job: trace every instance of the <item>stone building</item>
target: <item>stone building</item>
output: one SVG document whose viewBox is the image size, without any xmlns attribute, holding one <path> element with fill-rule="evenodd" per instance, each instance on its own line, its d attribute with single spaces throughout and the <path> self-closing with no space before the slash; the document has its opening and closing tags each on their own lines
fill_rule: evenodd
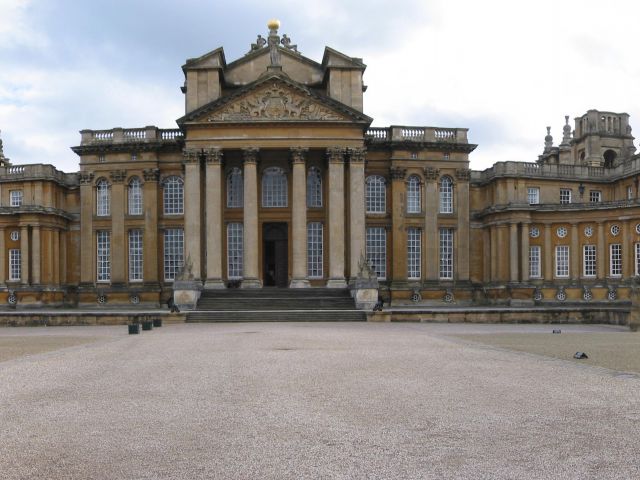
<svg viewBox="0 0 640 480">
<path fill-rule="evenodd" d="M 512 305 L 535 305 L 551 308 L 571 303 L 575 309 L 617 307 L 628 301 L 631 279 L 640 269 L 640 156 L 636 155 L 627 114 L 592 110 L 564 126 L 561 144 L 555 146 L 549 133 L 537 162 L 500 162 L 485 171 L 469 170 L 469 156 L 477 146 L 468 142 L 467 129 L 406 126 L 373 128 L 364 108 L 364 62 L 327 47 L 320 63 L 303 56 L 286 35 L 278 35 L 278 23 L 270 23 L 267 39 L 260 36 L 247 54 L 228 64 L 222 47 L 183 64 L 185 115 L 177 120 L 178 129 L 149 127 L 82 131 L 80 145 L 72 148 L 81 161 L 79 173 L 66 174 L 49 165 L 12 166 L 2 159 L 0 184 L 0 303 L 21 305 L 122 306 L 159 306 L 171 295 L 173 282 L 187 263 L 190 276 L 205 289 L 285 287 L 350 288 L 360 273 L 364 258 L 377 274 L 381 295 L 394 307 Z"/>
</svg>

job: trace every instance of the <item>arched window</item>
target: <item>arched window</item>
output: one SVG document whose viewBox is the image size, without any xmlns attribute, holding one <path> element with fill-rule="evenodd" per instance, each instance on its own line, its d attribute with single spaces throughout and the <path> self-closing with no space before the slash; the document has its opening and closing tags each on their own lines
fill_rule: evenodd
<svg viewBox="0 0 640 480">
<path fill-rule="evenodd" d="M 184 210 L 184 190 L 183 179 L 177 176 L 171 176 L 166 178 L 163 184 L 163 211 L 165 215 L 176 215 L 183 214 Z"/>
<path fill-rule="evenodd" d="M 288 201 L 287 182 L 287 178 L 283 170 L 277 167 L 270 167 L 264 170 L 262 178 L 262 207 L 287 207 Z"/>
<path fill-rule="evenodd" d="M 97 182 L 96 187 L 96 216 L 110 216 L 110 187 L 106 179 L 102 179 Z"/>
<path fill-rule="evenodd" d="M 440 192 L 440 204 L 439 213 L 453 213 L 453 182 L 450 176 L 443 176 L 440 180 L 439 188 Z"/>
<path fill-rule="evenodd" d="M 417 175 L 413 175 L 408 178 L 407 185 L 407 213 L 421 213 L 421 192 L 420 179 Z"/>
<path fill-rule="evenodd" d="M 239 208 L 243 207 L 243 179 L 242 172 L 239 168 L 235 167 L 231 171 L 227 177 L 227 208 Z"/>
<path fill-rule="evenodd" d="M 307 208 L 317 208 L 322 207 L 322 182 L 321 173 L 319 169 L 315 167 L 311 167 L 308 171 L 307 178 Z"/>
<path fill-rule="evenodd" d="M 386 213 L 386 194 L 385 179 L 381 176 L 373 175 L 366 178 L 366 191 L 365 195 L 366 199 L 366 209 L 367 213 Z"/>
<path fill-rule="evenodd" d="M 140 180 L 138 177 L 134 177 L 129 181 L 128 192 L 128 211 L 129 215 L 140 215 L 143 213 L 142 200 L 142 185 Z"/>
</svg>

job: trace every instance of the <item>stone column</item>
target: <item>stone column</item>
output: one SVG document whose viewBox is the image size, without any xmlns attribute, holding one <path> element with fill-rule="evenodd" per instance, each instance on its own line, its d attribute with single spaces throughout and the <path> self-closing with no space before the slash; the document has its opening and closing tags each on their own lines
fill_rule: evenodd
<svg viewBox="0 0 640 480">
<path fill-rule="evenodd" d="M 202 220 L 201 215 L 200 160 L 200 156 L 198 152 L 193 150 L 186 150 L 184 153 L 185 180 L 184 185 L 184 225 L 185 265 L 190 263 L 193 267 L 193 280 L 197 282 L 201 280 L 202 276 L 201 247 L 201 228 Z"/>
<path fill-rule="evenodd" d="M 456 169 L 456 177 L 458 181 L 456 186 L 457 200 L 457 205 L 455 209 L 458 221 L 457 226 L 457 245 L 456 249 L 457 255 L 456 267 L 457 273 L 456 279 L 464 281 L 469 280 L 470 276 L 469 267 L 469 239 L 470 233 L 469 210 L 469 189 L 470 169 Z"/>
<path fill-rule="evenodd" d="M 513 221 L 510 225 L 509 257 L 510 267 L 510 282 L 518 282 L 519 276 L 519 271 L 518 232 L 518 224 Z"/>
<path fill-rule="evenodd" d="M 498 234 L 497 225 L 492 225 L 488 228 L 490 228 L 490 278 L 492 282 L 496 282 L 498 279 Z"/>
<path fill-rule="evenodd" d="M 544 264 L 544 279 L 548 281 L 553 280 L 554 276 L 553 268 L 553 264 L 554 252 L 552 248 L 551 232 L 552 224 L 544 224 L 544 252 L 543 256 Z"/>
<path fill-rule="evenodd" d="M 606 246 L 605 237 L 604 222 L 597 222 L 597 257 L 596 261 L 597 271 L 597 277 L 600 281 L 606 279 L 606 272 L 605 267 L 607 263 Z"/>
<path fill-rule="evenodd" d="M 364 185 L 365 181 L 364 168 L 366 152 L 364 148 L 350 149 L 349 172 L 350 232 L 350 263 L 349 270 L 351 279 L 355 279 L 358 274 L 358 266 L 361 257 L 365 257 L 366 248 L 365 243 L 365 206 Z"/>
<path fill-rule="evenodd" d="M 85 285 L 94 283 L 94 271 L 95 267 L 94 262 L 94 253 L 95 247 L 93 237 L 93 229 L 92 224 L 94 209 L 94 194 L 93 181 L 94 175 L 91 173 L 80 173 L 79 177 L 80 185 L 80 260 L 80 283 Z"/>
<path fill-rule="evenodd" d="M 398 167 L 390 167 L 391 187 L 391 205 L 392 209 L 391 214 L 392 221 L 391 236 L 388 241 L 392 247 L 391 251 L 392 255 L 391 272 L 390 276 L 393 286 L 402 288 L 406 286 L 408 275 L 407 250 L 407 232 L 404 224 L 405 208 L 406 187 L 405 182 L 406 170 Z"/>
<path fill-rule="evenodd" d="M 68 283 L 67 278 L 67 233 L 64 231 L 60 231 L 60 248 L 59 252 L 60 256 L 59 262 L 60 278 L 60 284 L 63 285 Z"/>
<path fill-rule="evenodd" d="M 143 242 L 143 278 L 145 285 L 155 286 L 159 283 L 158 270 L 158 206 L 157 202 L 158 198 L 158 191 L 159 169 L 155 168 L 143 170 L 144 183 L 143 190 L 144 223 Z"/>
<path fill-rule="evenodd" d="M 304 288 L 310 286 L 307 276 L 307 216 L 306 193 L 306 168 L 305 159 L 308 149 L 304 148 L 292 148 L 291 153 L 293 174 L 292 175 L 292 256 L 293 263 L 292 268 L 292 279 L 290 284 L 290 288 Z"/>
<path fill-rule="evenodd" d="M 329 260 L 329 278 L 327 282 L 327 288 L 346 288 L 345 273 L 345 236 L 344 179 L 344 161 L 345 149 L 340 147 L 327 148 L 328 172 L 328 206 L 329 246 L 328 250 Z"/>
<path fill-rule="evenodd" d="M 205 191 L 206 225 L 206 276 L 205 289 L 215 289 L 226 288 L 222 278 L 223 229 L 222 212 L 223 204 L 222 194 L 223 190 L 222 173 L 222 161 L 223 155 L 221 149 L 211 149 L 206 154 L 206 187 Z"/>
<path fill-rule="evenodd" d="M 438 169 L 428 167 L 424 169 L 425 189 L 425 225 L 424 229 L 425 253 L 425 279 L 428 281 L 439 281 L 439 237 L 437 229 L 438 213 L 439 208 L 438 199 L 437 180 L 440 174 Z"/>
<path fill-rule="evenodd" d="M 522 261 L 521 282 L 529 282 L 529 268 L 530 270 L 529 261 L 529 223 L 522 223 L 521 233 L 522 257 Z"/>
<path fill-rule="evenodd" d="M 32 227 L 32 282 L 35 286 L 41 284 L 41 243 L 40 226 L 36 225 Z"/>
<path fill-rule="evenodd" d="M 629 225 L 629 221 L 623 221 L 621 226 L 622 244 L 621 246 L 622 250 L 622 274 L 623 278 L 630 278 L 634 275 L 634 271 L 632 263 L 634 256 L 632 250 L 632 245 L 630 239 Z"/>
<path fill-rule="evenodd" d="M 243 257 L 243 279 L 241 285 L 242 288 L 258 288 L 262 287 L 262 282 L 259 278 L 259 242 L 258 195 L 257 172 L 258 152 L 258 148 L 247 148 L 243 150 L 244 173 L 243 171 L 244 187 L 244 198 Z"/>
<path fill-rule="evenodd" d="M 30 283 L 29 278 L 29 260 L 30 256 L 29 247 L 29 228 L 25 225 L 21 225 L 20 241 L 21 259 L 21 277 L 20 283 L 24 285 L 28 285 Z"/>
<path fill-rule="evenodd" d="M 52 233 L 52 241 L 53 245 L 52 249 L 54 262 L 53 261 L 52 282 L 56 287 L 60 285 L 61 258 L 60 249 L 60 231 L 57 227 Z"/>
<path fill-rule="evenodd" d="M 111 193 L 111 285 L 122 285 L 127 281 L 126 267 L 127 251 L 126 234 L 124 226 L 125 204 L 125 197 L 124 182 L 126 178 L 126 170 L 118 170 L 110 172 L 110 177 L 112 182 Z"/>
<path fill-rule="evenodd" d="M 571 223 L 571 233 L 570 260 L 570 265 L 571 269 L 570 276 L 572 280 L 580 280 L 580 255 L 578 227 L 578 223 Z"/>
<path fill-rule="evenodd" d="M 488 283 L 491 281 L 491 268 L 492 263 L 491 258 L 491 231 L 490 227 L 484 227 L 482 231 L 483 241 L 483 260 L 482 264 L 483 268 L 483 277 L 482 275 L 483 282 Z"/>
<path fill-rule="evenodd" d="M 510 259 L 507 255 L 507 245 L 510 244 L 509 236 L 509 224 L 505 222 L 506 223 L 499 223 L 496 227 L 497 242 L 496 243 L 496 252 L 495 260 L 497 272 L 497 280 L 505 283 L 510 277 L 509 265 Z"/>
<path fill-rule="evenodd" d="M 7 252 L 5 242 L 5 228 L 0 226 L 0 285 L 4 285 L 6 282 L 6 262 Z"/>
</svg>

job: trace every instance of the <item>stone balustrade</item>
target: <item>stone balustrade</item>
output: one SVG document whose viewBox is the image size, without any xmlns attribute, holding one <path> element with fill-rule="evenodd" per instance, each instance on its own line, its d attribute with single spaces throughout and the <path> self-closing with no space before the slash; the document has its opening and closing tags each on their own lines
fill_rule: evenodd
<svg viewBox="0 0 640 480">
<path fill-rule="evenodd" d="M 44 180 L 52 180 L 61 184 L 70 185 L 77 183 L 77 174 L 73 173 L 67 173 L 57 170 L 54 166 L 46 164 L 32 164 L 28 165 L 24 165 L 0 167 L 0 182 L 7 182 L 33 180 L 43 179 Z"/>
<path fill-rule="evenodd" d="M 162 142 L 174 142 L 184 137 L 180 129 L 160 129 L 154 126 L 149 126 L 141 128 L 133 128 L 127 129 L 119 128 L 115 128 L 111 130 L 81 130 L 81 145 L 110 144 L 135 143 Z"/>
<path fill-rule="evenodd" d="M 467 133 L 468 129 L 464 128 L 450 128 L 428 127 L 406 126 L 392 126 L 383 128 L 379 127 L 372 127 L 367 130 L 365 136 L 366 140 L 373 143 L 396 142 L 446 143 L 468 144 Z"/>
</svg>

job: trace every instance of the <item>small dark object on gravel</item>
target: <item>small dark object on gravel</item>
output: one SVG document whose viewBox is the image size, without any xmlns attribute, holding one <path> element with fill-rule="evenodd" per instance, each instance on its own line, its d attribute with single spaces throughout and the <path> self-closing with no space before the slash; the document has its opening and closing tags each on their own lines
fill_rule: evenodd
<svg viewBox="0 0 640 480">
<path fill-rule="evenodd" d="M 588 359 L 588 357 L 586 353 L 582 352 L 577 352 L 574 354 L 574 358 L 577 359 Z"/>
<path fill-rule="evenodd" d="M 136 323 L 134 324 L 129 324 L 128 327 L 128 333 L 131 334 L 139 334 L 140 332 L 140 324 Z"/>
<path fill-rule="evenodd" d="M 555 329 L 551 332 L 554 334 L 561 334 L 561 330 L 559 329 Z"/>
<path fill-rule="evenodd" d="M 153 321 L 153 327 L 162 327 L 162 319 L 160 318 L 154 318 Z"/>
<path fill-rule="evenodd" d="M 153 322 L 150 320 L 146 320 L 142 322 L 142 330 L 152 330 L 153 328 Z"/>
</svg>

